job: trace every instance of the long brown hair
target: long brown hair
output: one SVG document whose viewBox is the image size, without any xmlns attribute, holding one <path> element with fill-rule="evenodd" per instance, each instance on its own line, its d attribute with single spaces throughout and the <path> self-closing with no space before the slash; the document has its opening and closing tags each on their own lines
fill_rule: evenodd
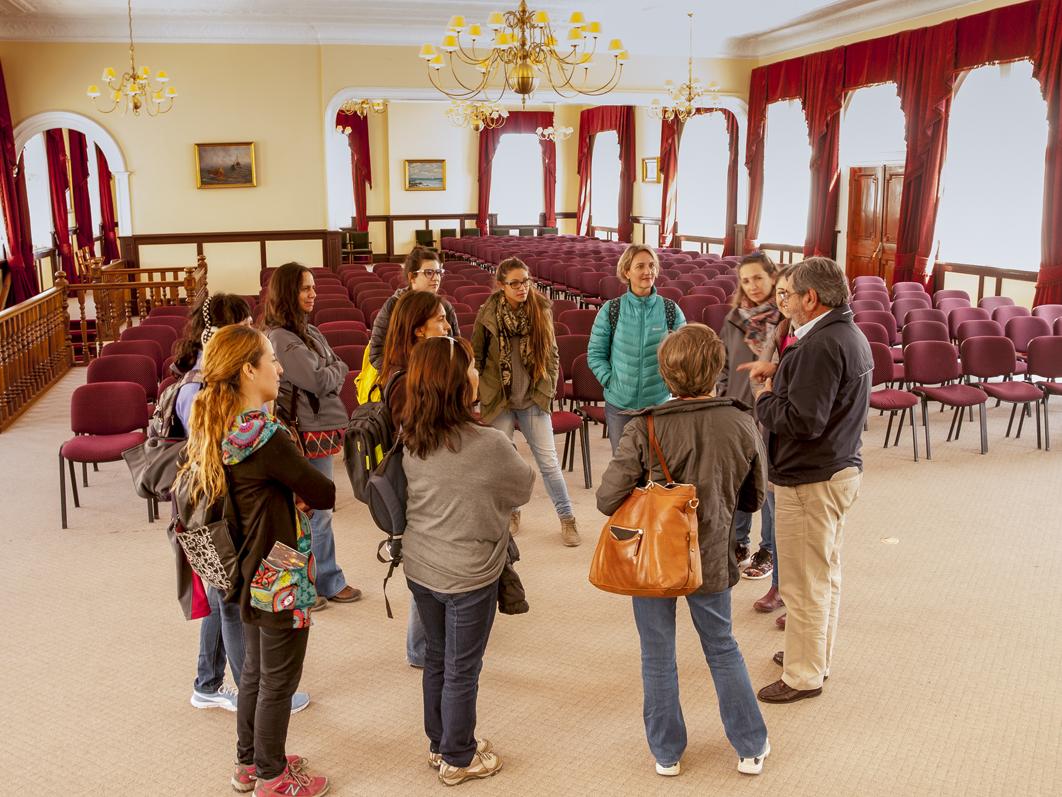
<svg viewBox="0 0 1062 797">
<path fill-rule="evenodd" d="M 548 314 L 551 303 L 538 292 L 532 279 L 529 288 L 528 298 L 525 303 L 531 330 L 530 334 L 532 358 L 530 378 L 533 383 L 543 378 L 548 371 L 550 354 L 553 346 L 554 330 Z M 501 285 L 511 271 L 522 269 L 527 271 L 530 279 L 532 277 L 531 270 L 522 260 L 516 257 L 510 257 L 500 262 L 496 270 L 495 279 L 499 286 L 495 293 L 496 300 L 501 303 L 506 301 L 504 290 Z"/>
<path fill-rule="evenodd" d="M 176 343 L 174 366 L 183 373 L 190 371 L 195 365 L 199 353 L 204 347 L 203 336 L 208 339 L 215 333 L 211 331 L 233 324 L 239 324 L 252 316 L 247 301 L 235 294 L 217 293 L 207 296 L 192 308 L 184 332 L 184 337 Z"/>
<path fill-rule="evenodd" d="M 281 266 L 273 273 L 269 283 L 264 314 L 262 323 L 265 328 L 282 328 L 294 333 L 312 350 L 318 353 L 307 332 L 307 315 L 300 306 L 299 299 L 304 273 L 312 273 L 309 268 L 299 263 L 290 262 Z"/>
<path fill-rule="evenodd" d="M 403 443 L 414 456 L 424 458 L 444 445 L 451 451 L 457 451 L 460 427 L 475 423 L 471 410 L 475 397 L 467 373 L 474 359 L 470 343 L 464 339 L 448 337 L 436 337 L 423 340 L 412 349 L 409 357 L 405 404 L 401 423 Z"/>
<path fill-rule="evenodd" d="M 411 351 L 418 342 L 416 330 L 430 320 L 437 312 L 443 301 L 438 295 L 427 291 L 408 291 L 401 296 L 394 306 L 390 319 L 385 339 L 382 361 L 381 378 L 384 384 L 395 370 L 406 368 Z"/>
<path fill-rule="evenodd" d="M 241 411 L 240 374 L 245 363 L 257 367 L 266 350 L 268 341 L 261 332 L 251 327 L 240 325 L 229 325 L 221 329 L 210 338 L 204 349 L 204 359 L 201 374 L 204 384 L 192 403 L 186 448 L 187 459 L 178 472 L 177 480 L 189 479 L 189 496 L 194 502 L 201 497 L 211 503 L 226 494 L 226 483 L 222 460 L 221 445 L 222 439 Z"/>
</svg>

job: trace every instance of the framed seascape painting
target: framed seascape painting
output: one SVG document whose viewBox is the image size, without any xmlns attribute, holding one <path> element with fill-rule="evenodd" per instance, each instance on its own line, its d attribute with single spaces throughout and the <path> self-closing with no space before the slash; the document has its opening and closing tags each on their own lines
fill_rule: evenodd
<svg viewBox="0 0 1062 797">
<path fill-rule="evenodd" d="M 195 151 L 197 188 L 236 188 L 256 186 L 256 171 L 254 142 L 242 142 L 240 143 L 198 143 L 194 145 Z"/>
<path fill-rule="evenodd" d="M 661 182 L 661 176 L 659 170 L 659 159 L 656 157 L 642 158 L 642 182 L 655 183 Z"/>
<path fill-rule="evenodd" d="M 429 159 L 431 160 L 404 160 L 404 191 L 446 191 L 446 175 L 445 160 Z"/>
</svg>

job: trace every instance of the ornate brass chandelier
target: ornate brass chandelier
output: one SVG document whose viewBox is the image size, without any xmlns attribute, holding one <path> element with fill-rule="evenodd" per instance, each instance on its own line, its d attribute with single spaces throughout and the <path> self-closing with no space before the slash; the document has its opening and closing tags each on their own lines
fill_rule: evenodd
<svg viewBox="0 0 1062 797">
<path fill-rule="evenodd" d="M 155 73 L 153 80 L 151 70 L 145 66 L 137 68 L 133 38 L 131 0 L 127 2 L 129 38 L 129 70 L 119 77 L 113 67 L 106 67 L 102 72 L 103 92 L 97 84 L 88 85 L 87 96 L 94 101 L 98 111 L 105 113 L 119 111 L 123 114 L 131 112 L 138 117 L 143 110 L 149 117 L 163 114 L 172 109 L 178 91 L 171 85 L 167 85 L 170 79 L 166 71 L 160 70 Z M 110 107 L 101 106 L 99 99 L 105 92 L 110 102 Z"/>
<path fill-rule="evenodd" d="M 497 103 L 477 101 L 455 101 L 451 102 L 446 114 L 451 123 L 459 127 L 468 127 L 477 133 L 484 129 L 493 129 L 503 127 L 508 117 L 509 111 Z"/>
<path fill-rule="evenodd" d="M 698 109 L 696 103 L 700 98 L 709 95 L 716 97 L 719 89 L 713 81 L 705 88 L 700 80 L 693 77 L 693 12 L 688 12 L 690 29 L 689 42 L 688 73 L 686 81 L 677 87 L 669 80 L 664 83 L 671 102 L 667 105 L 662 105 L 659 99 L 653 99 L 648 112 L 654 118 L 669 121 L 677 119 L 683 122 L 696 115 Z"/>
<path fill-rule="evenodd" d="M 536 135 L 542 140 L 563 141 L 567 139 L 573 134 L 574 130 L 572 127 L 556 126 L 551 126 L 544 128 L 540 127 L 536 128 Z"/>
<path fill-rule="evenodd" d="M 370 113 L 383 114 L 386 109 L 386 101 L 379 99 L 351 99 L 344 102 L 339 109 L 339 114 L 352 115 L 356 115 L 363 118 Z M 336 132 L 346 135 L 350 133 L 351 129 L 349 126 L 337 125 Z"/>
<path fill-rule="evenodd" d="M 621 76 L 623 63 L 629 57 L 620 39 L 611 39 L 607 51 L 613 61 L 612 75 L 602 84 L 595 87 L 588 86 L 588 78 L 601 34 L 601 23 L 596 21 L 587 22 L 582 12 L 573 12 L 568 21 L 567 47 L 557 42 L 547 11 L 529 11 L 525 0 L 521 1 L 516 11 L 490 13 L 486 26 L 467 24 L 463 16 L 452 16 L 439 48 L 429 44 L 422 45 L 419 57 L 426 61 L 430 80 L 435 88 L 453 100 L 487 99 L 488 90 L 498 88 L 497 103 L 509 89 L 519 95 L 523 106 L 541 82 L 562 97 L 599 96 L 614 90 Z M 440 84 L 438 74 L 447 64 L 456 88 L 446 88 Z M 464 45 L 462 34 L 467 34 L 469 45 Z M 470 73 L 463 78 L 459 72 Z"/>
</svg>

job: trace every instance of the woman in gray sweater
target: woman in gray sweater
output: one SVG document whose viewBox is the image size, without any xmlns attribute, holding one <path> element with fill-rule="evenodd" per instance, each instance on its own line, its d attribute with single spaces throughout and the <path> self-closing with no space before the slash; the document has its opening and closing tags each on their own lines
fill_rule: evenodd
<svg viewBox="0 0 1062 797">
<path fill-rule="evenodd" d="M 423 341 L 411 350 L 406 381 L 406 396 L 401 425 L 405 451 L 403 467 L 408 483 L 403 559 L 407 580 L 423 624 L 427 643 L 423 676 L 424 726 L 430 742 L 429 763 L 439 767 L 439 779 L 447 786 L 495 774 L 502 766 L 489 741 L 475 738 L 478 683 L 482 662 L 498 603 L 498 582 L 505 563 L 509 536 L 508 525 L 511 509 L 529 502 L 535 471 L 518 455 L 504 432 L 476 424 L 471 413 L 478 383 L 471 347 L 465 340 L 437 336 Z"/>
</svg>

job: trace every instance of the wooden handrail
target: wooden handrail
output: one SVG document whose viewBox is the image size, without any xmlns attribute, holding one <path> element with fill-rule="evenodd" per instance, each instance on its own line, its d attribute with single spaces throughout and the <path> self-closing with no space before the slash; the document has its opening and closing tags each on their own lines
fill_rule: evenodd
<svg viewBox="0 0 1062 797">
<path fill-rule="evenodd" d="M 934 265 L 934 289 L 944 289 L 946 282 L 946 275 L 950 273 L 976 276 L 978 280 L 978 290 L 975 302 L 985 297 L 986 280 L 994 280 L 994 293 L 987 295 L 998 296 L 1002 295 L 1003 279 L 1036 283 L 1038 279 L 1038 271 L 1030 271 L 971 264 L 939 262 Z"/>
<path fill-rule="evenodd" d="M 430 222 L 434 220 L 458 221 L 459 227 L 459 236 L 466 228 L 474 227 L 478 217 L 477 213 L 429 213 L 425 214 L 369 215 L 365 217 L 368 223 L 386 223 L 386 248 L 385 259 L 390 260 L 396 255 L 395 248 L 394 224 L 398 221 L 423 221 L 424 225 L 423 229 L 431 229 Z M 488 214 L 488 230 L 493 229 L 497 224 L 497 214 Z M 352 227 L 356 221 L 352 219 Z M 465 223 L 474 222 L 470 225 Z"/>
<path fill-rule="evenodd" d="M 72 355 L 66 299 L 66 275 L 61 271 L 56 274 L 55 286 L 26 301 L 0 312 L 0 431 L 6 428 L 71 367 Z"/>
</svg>

